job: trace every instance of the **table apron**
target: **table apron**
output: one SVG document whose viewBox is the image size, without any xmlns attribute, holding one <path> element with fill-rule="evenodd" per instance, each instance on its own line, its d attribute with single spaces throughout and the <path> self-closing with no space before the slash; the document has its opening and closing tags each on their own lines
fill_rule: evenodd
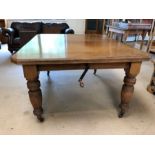
<svg viewBox="0 0 155 155">
<path fill-rule="evenodd" d="M 38 72 L 39 71 L 54 70 L 71 70 L 86 69 L 84 68 L 89 67 L 89 69 L 108 69 L 112 68 L 110 69 L 117 68 L 126 68 L 132 63 L 100 63 L 96 64 L 98 63 L 92 64 L 94 63 L 90 64 L 87 64 L 88 63 L 84 64 L 55 64 L 37 65 Z"/>
</svg>

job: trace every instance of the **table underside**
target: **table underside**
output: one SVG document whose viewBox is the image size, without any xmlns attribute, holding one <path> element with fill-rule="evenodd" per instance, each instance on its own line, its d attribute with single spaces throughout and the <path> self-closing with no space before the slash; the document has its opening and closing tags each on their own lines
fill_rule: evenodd
<svg viewBox="0 0 155 155">
<path fill-rule="evenodd" d="M 42 122 L 44 120 L 42 116 L 43 112 L 42 103 L 42 93 L 40 88 L 39 73 L 41 71 L 60 70 L 67 70 L 86 69 L 106 69 L 119 68 L 123 68 L 125 71 L 124 83 L 122 87 L 121 96 L 120 110 L 119 117 L 123 117 L 123 116 L 125 113 L 126 109 L 128 109 L 128 105 L 131 98 L 133 94 L 134 89 L 134 85 L 136 82 L 136 77 L 140 70 L 141 62 L 119 62 L 115 63 L 93 63 L 69 64 L 54 64 L 28 65 L 23 65 L 23 67 L 24 75 L 27 81 L 27 86 L 29 90 L 29 92 L 28 90 L 30 100 L 33 107 L 34 108 L 33 113 L 37 116 L 38 120 Z"/>
<path fill-rule="evenodd" d="M 106 69 L 110 68 L 108 69 L 112 68 L 110 69 L 115 68 L 126 68 L 132 63 L 97 63 L 99 64 L 93 63 L 84 63 L 82 64 L 48 64 L 36 65 L 38 69 L 38 71 L 42 71 L 55 70 L 72 70 L 85 69 L 88 65 L 89 67 L 89 69 Z"/>
</svg>

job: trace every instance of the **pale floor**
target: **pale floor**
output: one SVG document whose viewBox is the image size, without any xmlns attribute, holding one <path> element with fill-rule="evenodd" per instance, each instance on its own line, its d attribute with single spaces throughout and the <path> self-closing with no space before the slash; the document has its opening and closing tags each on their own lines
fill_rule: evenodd
<svg viewBox="0 0 155 155">
<path fill-rule="evenodd" d="M 120 93 L 123 82 L 124 75 L 124 71 L 120 69 L 98 70 L 96 76 L 93 75 L 93 70 L 89 71 L 84 80 L 85 84 L 84 88 L 79 87 L 78 79 L 82 72 L 81 70 L 77 71 L 55 71 L 51 72 L 50 78 L 47 77 L 46 72 L 41 72 L 40 76 L 41 86 L 43 97 L 43 104 L 45 121 L 43 123 L 39 123 L 36 118 L 32 113 L 32 109 L 27 92 L 26 81 L 23 76 L 22 67 L 14 64 L 10 62 L 10 53 L 5 49 L 0 51 L 0 134 L 89 134 L 143 134 L 155 134 L 155 96 L 147 92 L 146 88 L 150 81 L 153 70 L 153 64 L 150 62 L 143 62 L 140 74 L 138 75 L 134 93 L 128 112 L 123 119 L 118 118 L 118 105 L 120 102 Z"/>
</svg>

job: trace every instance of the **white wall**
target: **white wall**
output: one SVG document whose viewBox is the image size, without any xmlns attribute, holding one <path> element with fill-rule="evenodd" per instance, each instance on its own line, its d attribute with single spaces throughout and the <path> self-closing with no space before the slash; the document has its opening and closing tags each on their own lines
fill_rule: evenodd
<svg viewBox="0 0 155 155">
<path fill-rule="evenodd" d="M 75 31 L 75 34 L 84 34 L 85 32 L 85 19 L 67 19 L 66 22 L 70 27 L 72 29 Z"/>
</svg>

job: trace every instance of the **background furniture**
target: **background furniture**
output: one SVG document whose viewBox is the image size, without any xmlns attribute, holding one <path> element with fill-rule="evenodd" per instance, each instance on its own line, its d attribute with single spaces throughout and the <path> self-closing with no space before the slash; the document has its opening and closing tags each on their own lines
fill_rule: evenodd
<svg viewBox="0 0 155 155">
<path fill-rule="evenodd" d="M 64 35 L 56 34 L 54 35 L 37 35 L 27 44 L 15 54 L 11 58 L 12 62 L 23 65 L 23 69 L 24 75 L 27 81 L 27 86 L 29 90 L 29 97 L 34 110 L 33 113 L 37 116 L 38 120 L 42 121 L 44 120 L 42 116 L 43 112 L 42 103 L 42 95 L 40 87 L 39 74 L 40 71 L 54 70 L 87 69 L 85 68 L 91 69 L 98 68 L 102 69 L 107 68 L 107 69 L 122 68 L 125 72 L 124 82 L 121 93 L 121 100 L 119 117 L 123 117 L 133 94 L 134 89 L 134 85 L 136 82 L 136 77 L 140 70 L 142 61 L 149 60 L 148 53 L 141 52 L 137 49 L 131 48 L 120 43 L 114 40 L 106 39 L 108 38 L 101 35 Z"/>
<path fill-rule="evenodd" d="M 154 70 L 151 78 L 150 83 L 147 88 L 147 90 L 151 93 L 155 95 L 155 61 L 152 61 L 154 65 Z"/>
<path fill-rule="evenodd" d="M 153 18 L 152 25 L 150 35 L 147 48 L 147 52 L 155 53 L 155 42 L 154 38 L 155 34 L 155 21 Z"/>
<path fill-rule="evenodd" d="M 3 44 L 7 43 L 7 39 L 4 35 L 3 36 L 1 32 L 0 34 L 0 42 Z M 4 19 L 0 19 L 0 28 L 5 28 L 6 24 L 5 25 L 5 20 Z"/>
<path fill-rule="evenodd" d="M 105 20 L 103 19 L 86 19 L 85 22 L 85 33 L 88 34 L 102 34 L 104 31 Z"/>
<path fill-rule="evenodd" d="M 2 29 L 0 27 L 0 36 L 2 33 Z M 1 48 L 1 40 L 0 42 L 0 50 Z"/>
<path fill-rule="evenodd" d="M 141 46 L 140 44 L 140 48 L 141 50 L 144 42 L 144 39 L 147 33 L 149 33 L 151 29 L 151 24 L 147 24 L 131 23 L 132 24 L 126 23 L 121 23 L 123 22 L 117 23 L 118 22 L 114 23 L 112 24 L 114 25 L 107 25 L 108 29 L 108 34 L 110 37 L 111 38 L 112 38 L 114 33 L 116 34 L 120 34 L 122 35 L 121 37 L 121 41 L 126 42 L 128 36 L 131 35 L 141 35 L 142 37 Z"/>
<path fill-rule="evenodd" d="M 30 23 L 24 22 L 12 22 L 12 23 L 10 27 L 11 28 L 7 28 L 3 29 L 3 35 L 7 37 L 8 41 L 7 39 L 8 45 L 8 49 L 12 54 L 16 52 L 30 40 L 37 34 L 57 33 L 63 34 L 74 33 L 74 30 L 70 29 L 68 25 L 65 23 L 52 23 L 34 22 Z"/>
</svg>

